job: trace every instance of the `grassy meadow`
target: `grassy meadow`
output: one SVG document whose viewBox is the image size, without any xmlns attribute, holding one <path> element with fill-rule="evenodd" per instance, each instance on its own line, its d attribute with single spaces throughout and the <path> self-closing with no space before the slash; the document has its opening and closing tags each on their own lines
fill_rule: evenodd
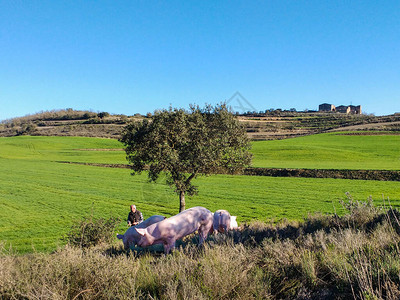
<svg viewBox="0 0 400 300">
<path fill-rule="evenodd" d="M 157 183 L 149 183 L 145 174 L 138 176 L 130 176 L 130 170 L 61 163 L 63 161 L 113 164 L 126 163 L 124 151 L 118 151 L 122 146 L 118 141 L 110 139 L 71 137 L 39 137 L 21 136 L 0 139 L 0 240 L 5 242 L 6 249 L 11 245 L 17 252 L 51 251 L 64 243 L 60 238 L 66 234 L 73 223 L 88 215 L 107 218 L 112 216 L 121 218 L 120 233 L 126 229 L 125 220 L 131 203 L 135 203 L 146 217 L 156 214 L 172 215 L 178 212 L 178 196 L 161 180 Z M 255 177 L 243 176 L 215 175 L 196 179 L 195 184 L 199 186 L 199 195 L 187 198 L 187 207 L 199 205 L 206 207 L 213 211 L 223 208 L 238 216 L 239 223 L 261 220 L 299 220 L 313 212 L 331 213 L 335 211 L 341 212 L 340 199 L 345 199 L 348 191 L 355 199 L 366 200 L 370 195 L 377 204 L 388 198 L 394 206 L 400 206 L 400 182 L 390 182 L 331 179 Z M 379 153 L 374 148 L 385 148 L 378 160 L 382 163 L 370 162 L 374 169 L 395 169 L 395 154 L 390 150 L 398 137 L 388 136 L 381 140 L 381 136 L 368 136 L 364 143 L 355 139 L 366 136 L 338 136 L 327 134 L 281 141 L 253 142 L 254 165 L 269 167 L 313 167 L 312 160 L 308 158 L 313 149 L 318 152 L 320 156 L 316 160 L 326 169 L 329 161 L 328 151 L 333 159 L 346 156 L 341 152 L 356 153 L 365 152 L 363 166 Z M 343 168 L 352 161 L 329 162 L 336 168 Z M 341 144 L 335 139 L 344 137 L 356 140 L 352 145 L 348 139 L 343 140 L 341 151 L 334 151 Z M 279 165 L 279 155 L 287 158 L 286 164 Z M 117 151 L 98 151 L 113 148 Z M 325 151 L 317 151 L 319 147 Z M 286 147 L 288 152 L 282 151 Z M 294 153 L 304 154 L 299 156 Z M 372 153 L 368 154 L 368 148 Z"/>
<path fill-rule="evenodd" d="M 400 170 L 400 135 L 346 135 L 338 133 L 329 133 L 327 134 L 319 134 L 289 139 L 268 141 L 263 141 L 253 142 L 253 166 L 258 167 L 287 168 L 324 169 L 382 170 Z"/>
</svg>

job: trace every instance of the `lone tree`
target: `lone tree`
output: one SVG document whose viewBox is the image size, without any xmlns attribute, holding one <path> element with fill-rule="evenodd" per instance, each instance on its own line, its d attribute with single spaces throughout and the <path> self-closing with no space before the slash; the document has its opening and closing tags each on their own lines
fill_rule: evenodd
<svg viewBox="0 0 400 300">
<path fill-rule="evenodd" d="M 170 109 L 155 112 L 151 120 L 145 119 L 139 122 L 130 123 L 125 127 L 120 141 L 124 144 L 127 156 L 133 175 L 138 174 L 147 169 L 150 181 L 156 181 L 162 171 L 166 174 L 166 184 L 174 187 L 180 198 L 180 212 L 185 210 L 185 194 L 192 195 L 197 194 L 197 187 L 192 184 L 192 180 L 198 176 L 219 173 L 238 173 L 251 162 L 250 143 L 244 128 L 224 104 L 213 107 L 209 105 L 204 108 L 197 106 L 191 106 L 189 111 L 182 109 Z"/>
</svg>

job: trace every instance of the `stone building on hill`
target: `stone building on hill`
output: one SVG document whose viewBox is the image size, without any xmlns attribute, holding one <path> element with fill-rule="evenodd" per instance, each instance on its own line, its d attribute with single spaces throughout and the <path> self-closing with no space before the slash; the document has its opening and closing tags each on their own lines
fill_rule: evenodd
<svg viewBox="0 0 400 300">
<path fill-rule="evenodd" d="M 362 114 L 361 105 L 356 106 L 350 105 L 347 106 L 343 105 L 342 105 L 335 107 L 335 105 L 326 103 L 322 103 L 324 104 L 319 105 L 319 111 L 322 112 L 335 112 L 349 114 Z"/>
<path fill-rule="evenodd" d="M 337 107 L 336 108 L 336 112 L 342 113 L 346 113 L 346 114 L 350 113 L 350 108 L 351 107 L 342 105 Z"/>
<path fill-rule="evenodd" d="M 336 111 L 336 109 L 334 105 L 332 104 L 324 103 L 320 105 L 319 106 L 319 111 Z"/>
<path fill-rule="evenodd" d="M 355 106 L 351 105 L 349 106 L 350 110 L 350 113 L 357 114 L 361 114 L 362 110 L 361 112 L 361 105 Z"/>
</svg>

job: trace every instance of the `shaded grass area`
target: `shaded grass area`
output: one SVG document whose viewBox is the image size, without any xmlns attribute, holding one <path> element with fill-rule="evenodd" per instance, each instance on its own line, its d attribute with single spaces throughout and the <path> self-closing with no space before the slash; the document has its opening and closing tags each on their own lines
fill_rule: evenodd
<svg viewBox="0 0 400 300">
<path fill-rule="evenodd" d="M 114 217 L 125 219 L 128 213 L 130 204 L 135 203 L 146 218 L 155 214 L 170 216 L 178 212 L 179 203 L 177 195 L 165 184 L 162 177 L 157 183 L 149 183 L 145 173 L 139 176 L 130 176 L 129 169 L 118 169 L 70 164 L 63 164 L 56 162 L 61 160 L 72 161 L 110 163 L 122 163 L 125 154 L 121 151 L 84 151 L 75 149 L 116 149 L 121 146 L 116 140 L 104 139 L 51 137 L 0 138 L 0 240 L 6 241 L 5 248 L 11 245 L 17 252 L 50 251 L 63 244 L 61 239 L 68 231 L 73 223 L 88 215 L 105 218 Z M 199 186 L 199 195 L 187 198 L 187 207 L 203 206 L 213 211 L 223 208 L 238 216 L 239 223 L 248 222 L 252 220 L 300 220 L 309 214 L 318 211 L 323 213 L 342 212 L 338 202 L 345 197 L 346 192 L 351 193 L 355 199 L 364 200 L 371 196 L 378 204 L 384 198 L 390 198 L 392 204 L 397 207 L 400 203 L 400 183 L 394 182 L 362 181 L 302 178 L 283 178 L 217 175 L 195 179 L 195 184 Z M 119 232 L 124 232 L 127 226 L 122 221 L 118 228 Z"/>
<path fill-rule="evenodd" d="M 197 248 L 196 238 L 186 238 L 181 247 L 172 254 L 166 256 L 151 252 L 123 252 L 122 245 L 104 244 L 87 249 L 65 246 L 50 254 L 36 253 L 21 256 L 2 250 L 0 254 L 0 294 L 3 299 L 192 299 L 397 299 L 400 295 L 400 250 L 398 246 L 400 242 L 399 211 L 379 209 L 370 204 L 350 200 L 343 207 L 348 213 L 342 216 L 332 215 L 314 215 L 299 223 L 284 223 L 277 225 L 260 222 L 254 222 L 237 231 L 228 234 L 209 237 L 203 248 Z"/>
</svg>

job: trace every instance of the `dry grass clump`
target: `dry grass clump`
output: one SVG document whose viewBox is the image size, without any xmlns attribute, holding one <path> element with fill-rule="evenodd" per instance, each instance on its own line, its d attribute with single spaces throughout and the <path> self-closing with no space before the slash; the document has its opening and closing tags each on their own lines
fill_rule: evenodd
<svg viewBox="0 0 400 300">
<path fill-rule="evenodd" d="M 138 286 L 142 286 L 142 291 L 155 298 L 160 299 L 231 299 L 240 298 L 245 299 L 264 298 L 266 290 L 264 289 L 262 280 L 257 280 L 258 275 L 254 271 L 254 263 L 249 255 L 248 250 L 242 245 L 234 245 L 231 243 L 227 244 L 208 246 L 198 250 L 197 246 L 190 245 L 179 251 L 175 251 L 173 255 L 156 258 L 152 256 L 145 256 L 144 260 L 146 263 L 142 264 L 139 273 L 145 275 L 138 277 Z"/>
<path fill-rule="evenodd" d="M 350 213 L 341 217 L 334 215 L 318 215 L 310 217 L 303 223 L 296 226 L 290 225 L 273 227 L 267 224 L 263 230 L 259 223 L 254 228 L 250 226 L 242 233 L 254 238 L 246 241 L 251 244 L 262 244 L 255 248 L 260 265 L 266 277 L 271 278 L 271 294 L 278 298 L 303 299 L 344 299 L 348 298 L 363 299 L 398 299 L 400 295 L 400 259 L 399 212 L 395 210 L 382 211 L 371 204 L 348 201 L 347 206 Z"/>
<path fill-rule="evenodd" d="M 256 280 L 258 275 L 254 271 L 254 265 L 248 255 L 248 250 L 242 245 L 232 245 L 223 245 L 206 246 L 202 249 L 190 245 L 167 256 L 146 254 L 139 257 L 131 254 L 108 255 L 104 248 L 95 248 L 87 250 L 67 246 L 52 254 L 42 254 L 38 253 L 24 256 L 4 255 L 0 257 L 0 294 L 2 299 L 137 299 L 144 298 L 167 299 L 205 299 L 264 298 L 265 291 L 262 280 Z"/>
<path fill-rule="evenodd" d="M 246 225 L 242 230 L 210 237 L 203 247 L 197 247 L 195 238 L 186 238 L 175 252 L 166 256 L 158 252 L 140 251 L 126 253 L 121 245 L 104 244 L 89 248 L 67 246 L 51 254 L 37 253 L 21 256 L 4 251 L 0 256 L 0 298 L 5 299 L 350 299 L 398 299 L 400 295 L 400 239 L 399 212 L 395 210 L 381 210 L 370 204 L 350 202 L 346 204 L 349 212 L 346 216 L 328 215 L 313 215 L 301 223 L 283 224 L 277 225 L 258 222 Z"/>
<path fill-rule="evenodd" d="M 85 251 L 78 248 L 66 247 L 52 254 L 35 253 L 31 255 L 21 256 L 6 255 L 1 257 L 0 288 L 2 299 L 119 299 L 126 299 L 131 294 L 133 299 L 141 294 L 134 285 L 134 279 L 138 269 L 138 265 L 129 263 L 135 260 L 131 257 L 127 256 L 110 257 L 95 250 Z"/>
</svg>

